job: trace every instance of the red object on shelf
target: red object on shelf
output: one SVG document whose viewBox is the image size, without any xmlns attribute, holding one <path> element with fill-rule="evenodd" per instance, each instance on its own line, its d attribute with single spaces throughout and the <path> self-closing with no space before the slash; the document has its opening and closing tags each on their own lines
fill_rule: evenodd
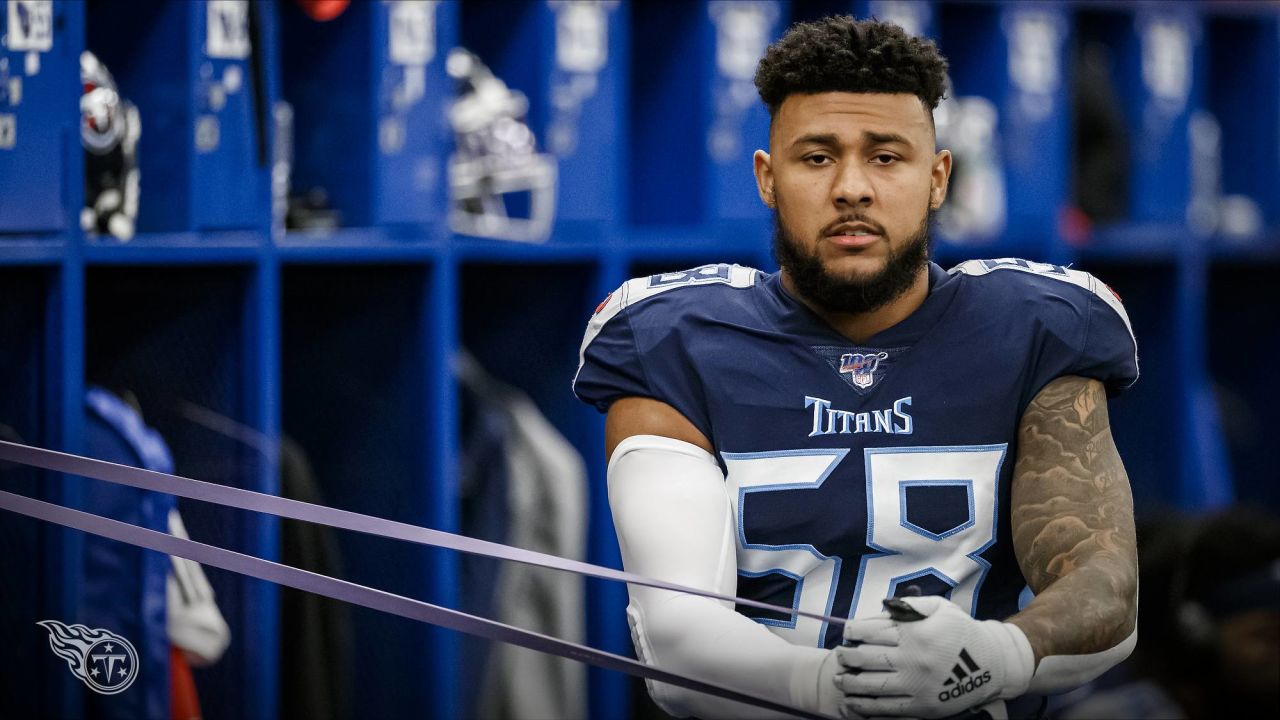
<svg viewBox="0 0 1280 720">
<path fill-rule="evenodd" d="M 1092 233 L 1092 221 L 1082 210 L 1074 206 L 1068 206 L 1062 209 L 1059 219 L 1059 232 L 1068 245 L 1075 247 L 1083 247 L 1089 244 Z"/>
<path fill-rule="evenodd" d="M 324 22 L 332 20 L 342 14 L 350 4 L 350 0 L 296 0 L 297 3 L 308 16 L 317 21 Z"/>
</svg>

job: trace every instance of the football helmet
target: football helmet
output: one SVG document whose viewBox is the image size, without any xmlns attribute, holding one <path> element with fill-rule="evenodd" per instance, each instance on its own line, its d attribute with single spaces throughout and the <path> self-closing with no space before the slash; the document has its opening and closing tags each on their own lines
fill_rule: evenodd
<svg viewBox="0 0 1280 720">
<path fill-rule="evenodd" d="M 529 104 L 523 93 L 511 89 L 491 72 L 478 57 L 465 49 L 455 48 L 448 55 L 446 65 L 447 73 L 459 83 L 459 94 L 447 113 L 457 142 L 449 161 L 450 212 L 449 219 L 451 229 L 458 234 L 526 242 L 543 242 L 549 237 L 555 213 L 557 181 L 557 166 L 552 155 L 537 152 L 535 135 L 524 120 Z M 522 205 L 527 193 L 527 212 Z"/>
<path fill-rule="evenodd" d="M 962 96 L 943 100 L 935 114 L 938 147 L 948 147 L 955 156 L 947 202 L 938 213 L 937 228 L 940 237 L 954 243 L 976 243 L 987 242 L 997 237 L 1004 231 L 1007 221 L 1007 193 L 1004 174 L 1000 162 L 999 112 L 996 106 L 985 98 L 977 96 Z"/>
<path fill-rule="evenodd" d="M 121 240 L 130 240 L 135 233 L 138 210 L 139 178 L 137 159 L 137 146 L 141 130 L 140 116 L 136 106 L 120 96 L 112 75 L 93 53 L 84 50 L 80 58 L 80 71 L 83 91 L 80 100 L 80 132 L 84 153 L 85 206 L 81 210 L 81 228 L 89 235 L 106 234 Z"/>
</svg>

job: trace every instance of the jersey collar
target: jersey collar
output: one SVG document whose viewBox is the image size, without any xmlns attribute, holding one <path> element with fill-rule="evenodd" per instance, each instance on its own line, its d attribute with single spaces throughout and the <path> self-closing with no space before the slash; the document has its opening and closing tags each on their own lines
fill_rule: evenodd
<svg viewBox="0 0 1280 720">
<path fill-rule="evenodd" d="M 763 281 L 766 291 L 763 298 L 764 311 L 781 331 L 805 343 L 829 345 L 833 343 L 850 347 L 869 348 L 903 348 L 911 346 L 933 328 L 949 307 L 960 284 L 936 263 L 929 262 L 929 293 L 923 303 L 904 320 L 872 336 L 862 343 L 856 343 L 840 334 L 820 317 L 788 292 L 781 281 L 780 271 L 765 276 Z"/>
</svg>

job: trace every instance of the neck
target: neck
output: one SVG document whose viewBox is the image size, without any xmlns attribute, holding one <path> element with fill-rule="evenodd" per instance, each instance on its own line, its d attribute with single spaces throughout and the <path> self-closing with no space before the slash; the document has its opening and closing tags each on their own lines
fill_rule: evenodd
<svg viewBox="0 0 1280 720">
<path fill-rule="evenodd" d="M 803 296 L 797 289 L 785 269 L 781 273 L 781 280 L 784 287 L 790 294 L 804 304 L 840 334 L 856 343 L 863 343 L 874 335 L 894 326 L 905 319 L 921 306 L 928 295 L 929 287 L 929 264 L 920 269 L 907 291 L 882 307 L 864 313 L 849 313 L 829 311 Z"/>
</svg>

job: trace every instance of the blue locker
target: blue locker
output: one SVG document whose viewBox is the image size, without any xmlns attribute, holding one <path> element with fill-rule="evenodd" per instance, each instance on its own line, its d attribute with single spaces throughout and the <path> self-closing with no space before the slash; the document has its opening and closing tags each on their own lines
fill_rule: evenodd
<svg viewBox="0 0 1280 720">
<path fill-rule="evenodd" d="M 534 110 L 534 128 L 547 150 L 557 157 L 559 164 L 559 199 L 556 218 L 563 221 L 622 222 L 616 211 L 623 198 L 622 183 L 628 159 L 625 138 L 626 71 L 628 54 L 628 15 L 624 8 L 609 2 L 584 3 L 547 0 L 541 7 L 542 36 L 548 65 Z"/>
<path fill-rule="evenodd" d="M 1204 104 L 1204 43 L 1202 21 L 1191 3 L 1093 6 L 1078 13 L 1076 32 L 1081 47 L 1101 48 L 1118 108 L 1117 117 L 1125 139 L 1115 163 L 1128 165 L 1122 173 L 1125 196 L 1116 204 L 1123 214 L 1110 225 L 1099 228 L 1094 237 L 1097 249 L 1107 252 L 1136 251 L 1166 255 L 1192 246 L 1209 231 L 1195 200 L 1205 194 L 1203 171 L 1197 179 L 1191 155 L 1205 155 L 1204 123 L 1195 119 Z"/>
<path fill-rule="evenodd" d="M 676 5 L 639 3 L 632 6 L 634 28 L 631 121 L 632 125 L 631 220 L 639 224 L 695 224 L 723 221 L 767 221 L 770 212 L 757 198 L 752 169 L 752 152 L 768 147 L 768 115 L 752 82 L 757 63 L 768 44 L 781 35 L 789 9 L 788 3 L 768 0 L 760 2 L 704 2 Z"/>
<path fill-rule="evenodd" d="M 1121 96 L 1129 99 L 1128 120 L 1134 144 L 1131 215 L 1134 222 L 1159 222 L 1182 223 L 1187 221 L 1186 209 L 1190 198 L 1190 176 L 1188 126 L 1192 113 L 1200 103 L 1200 87 L 1194 68 L 1202 62 L 1201 23 L 1192 6 L 1171 4 L 1139 8 L 1132 18 L 1131 34 L 1122 63 L 1126 65 Z"/>
<path fill-rule="evenodd" d="M 1190 5 L 1170 4 L 1100 11 L 1083 16 L 1080 31 L 1085 38 L 1102 42 L 1110 51 L 1113 62 L 1113 77 L 1118 97 L 1122 100 L 1127 134 L 1130 140 L 1129 221 L 1139 224 L 1182 225 L 1188 220 L 1186 211 L 1190 197 L 1190 177 L 1188 131 L 1189 121 L 1200 100 L 1197 74 L 1193 69 L 1200 59 L 1201 35 L 1200 21 Z"/>
<path fill-rule="evenodd" d="M 142 127 L 139 148 L 140 190 L 138 228 L 141 233 L 265 228 L 270 206 L 269 134 L 270 102 L 267 75 L 270 20 L 267 6 L 242 0 L 202 0 L 175 3 L 156 0 L 105 2 L 88 6 L 86 25 L 87 45 L 113 73 L 121 93 L 139 107 Z"/>
<path fill-rule="evenodd" d="M 445 164 L 452 138 L 444 112 L 455 91 L 444 67 L 446 53 L 457 41 L 457 4 L 450 2 L 379 2 L 353 2 L 342 14 L 327 22 L 314 21 L 291 2 L 281 5 L 284 98 L 293 104 L 295 160 L 292 185 L 296 193 L 321 188 L 345 225 L 353 227 L 434 223 L 445 217 L 447 180 Z"/>
<path fill-rule="evenodd" d="M 4 661 L 9 670 L 0 675 L 0 696 L 5 698 L 5 715 L 30 717 L 74 713 L 74 704 L 67 699 L 79 693 L 80 682 L 66 671 L 66 666 L 47 663 L 49 653 L 47 636 L 35 622 L 72 610 L 76 602 L 64 603 L 63 574 L 73 574 L 70 563 L 65 573 L 58 561 L 62 558 L 59 533 L 38 520 L 4 514 L 0 519 L 0 588 L 0 643 L 5 649 Z M 7 379 L 7 391 L 0 399 L 0 437 L 6 441 L 48 444 L 51 422 L 42 396 L 53 390 L 56 381 L 45 368 L 45 353 L 51 345 L 43 335 L 53 322 L 49 298 L 56 283 L 54 269 L 4 267 L 0 269 L 0 371 Z M 0 488 L 46 500 L 60 500 L 51 473 L 0 463 Z"/>
<path fill-rule="evenodd" d="M 1067 54 L 1071 31 L 1066 9 L 1055 4 L 1009 4 L 986 6 L 944 7 L 939 23 L 942 52 L 950 59 L 951 97 L 978 96 L 990 102 L 997 114 L 995 147 L 1002 177 L 1006 219 L 1002 233 L 972 240 L 984 244 L 1002 240 L 1004 253 L 1047 258 L 1057 236 L 1057 223 L 1067 201 L 1069 189 L 1069 166 L 1064 162 L 1045 162 L 1044 157 L 1066 157 L 1070 140 L 1070 109 L 1068 101 Z M 961 164 L 983 159 L 957 156 L 952 178 L 972 169 Z"/>
<path fill-rule="evenodd" d="M 510 2 L 487 1 L 463 4 L 463 46 L 478 55 L 506 85 L 525 94 L 529 102 L 528 122 L 537 139 L 538 151 L 552 154 L 558 164 L 557 219 L 561 230 L 556 239 L 567 239 L 563 222 L 619 223 L 615 210 L 622 197 L 622 177 L 627 162 L 624 124 L 629 14 L 618 2 L 566 2 L 562 0 L 526 0 Z"/>
<path fill-rule="evenodd" d="M 855 4 L 855 16 L 862 18 L 873 17 L 882 21 L 894 23 L 903 28 L 908 34 L 932 38 L 936 38 L 936 11 L 932 2 L 925 0 L 858 0 Z"/>
<path fill-rule="evenodd" d="M 702 70 L 710 73 L 710 92 L 703 122 L 706 128 L 705 151 L 710 171 L 707 179 L 708 217 L 713 220 L 765 220 L 771 213 L 758 199 L 752 168 L 752 155 L 755 149 L 768 149 L 769 116 L 754 87 L 755 69 L 768 44 L 781 35 L 788 7 L 782 2 L 707 2 L 702 30 L 709 37 L 715 63 Z"/>
<path fill-rule="evenodd" d="M 79 60 L 83 35 L 83 5 L 78 2 L 43 0 L 16 0 L 0 10 L 3 44 L 0 48 L 0 188 L 0 233 L 51 233 L 66 229 L 78 191 L 70 192 L 79 179 L 77 88 L 79 84 Z"/>
<path fill-rule="evenodd" d="M 1217 230 L 1238 243 L 1258 242 L 1260 231 L 1280 225 L 1280 17 L 1274 14 L 1209 16 L 1205 17 L 1206 61 L 1196 68 L 1203 76 L 1207 109 L 1216 119 L 1220 128 L 1221 193 L 1254 206 L 1243 213 L 1249 217 L 1223 217 Z M 1231 214 L 1231 209 L 1223 207 L 1224 216 Z"/>
</svg>

